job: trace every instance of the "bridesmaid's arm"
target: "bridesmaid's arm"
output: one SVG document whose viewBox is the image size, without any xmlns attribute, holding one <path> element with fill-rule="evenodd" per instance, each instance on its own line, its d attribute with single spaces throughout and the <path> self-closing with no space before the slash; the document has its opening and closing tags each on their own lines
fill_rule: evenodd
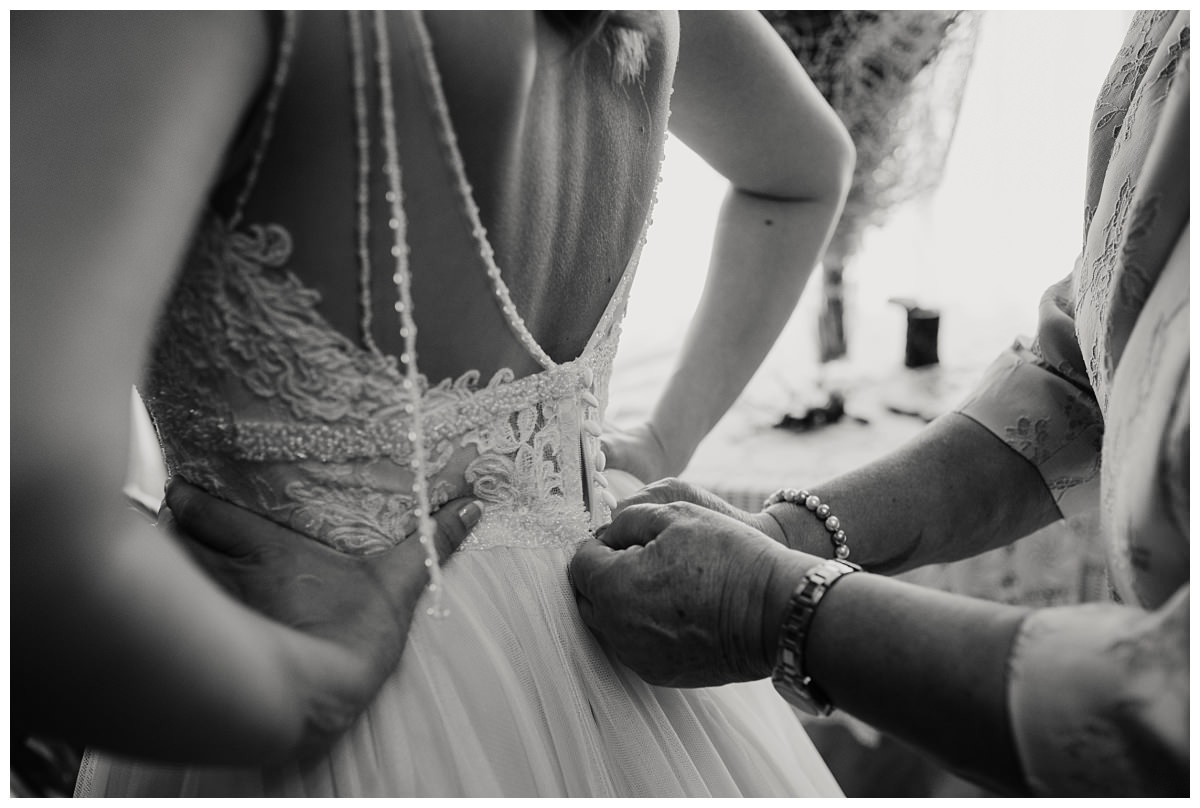
<svg viewBox="0 0 1200 808">
<path fill-rule="evenodd" d="M 854 161 L 854 148 L 845 129 L 770 25 L 756 12 L 680 12 L 680 44 L 669 129 L 727 179 L 731 186 L 721 209 L 705 287 L 679 359 L 650 419 L 665 454 L 658 468 L 626 467 L 617 441 L 611 463 L 648 481 L 681 472 L 698 444 L 739 396 L 791 315 L 806 282 L 824 250 L 848 192 Z"/>
<path fill-rule="evenodd" d="M 339 556 L 324 562 L 376 586 L 351 588 L 373 607 L 377 623 L 363 625 L 352 603 L 350 619 L 320 614 L 313 622 L 274 623 L 230 598 L 169 535 L 148 525 L 122 499 L 130 385 L 139 375 L 151 326 L 239 118 L 268 69 L 269 35 L 262 15 L 226 13 L 26 13 L 12 15 L 12 205 L 11 688 L 15 731 L 59 736 L 130 755 L 199 762 L 249 763 L 282 759 L 329 740 L 364 705 L 399 654 L 406 625 L 403 612 L 420 593 L 424 578 L 410 580 L 408 595 L 378 594 L 377 567 L 356 570 Z M 233 579 L 265 566 L 283 566 L 279 555 L 247 553 L 234 560 Z M 258 606 L 272 609 L 301 579 L 283 574 L 280 595 L 260 584 Z M 223 522 L 226 550 L 247 524 L 236 514 Z M 295 568 L 307 545 L 293 543 L 285 558 Z M 219 552 L 204 557 L 210 566 L 220 564 Z M 263 535 L 250 528 L 248 542 Z"/>
</svg>

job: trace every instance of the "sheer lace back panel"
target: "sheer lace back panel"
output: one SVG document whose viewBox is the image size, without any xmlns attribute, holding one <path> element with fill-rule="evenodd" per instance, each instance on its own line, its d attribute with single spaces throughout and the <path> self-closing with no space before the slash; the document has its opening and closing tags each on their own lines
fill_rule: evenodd
<svg viewBox="0 0 1200 808">
<path fill-rule="evenodd" d="M 351 83 L 319 85 L 331 110 L 345 110 L 345 121 L 304 120 L 295 100 L 321 70 L 321 47 L 335 41 L 327 19 L 306 21 L 295 43 L 289 76 L 279 80 L 278 110 L 266 124 L 274 127 L 243 217 L 207 214 L 160 323 L 142 392 L 159 433 L 169 471 L 345 552 L 368 553 L 388 548 L 416 527 L 409 460 L 416 449 L 409 396 L 403 391 L 396 322 L 383 191 L 373 182 L 370 230 L 372 271 L 366 291 L 357 288 L 354 231 L 355 145 Z M 532 143 L 554 132 L 567 156 L 586 164 L 591 154 L 623 152 L 649 179 L 621 215 L 600 217 L 611 243 L 629 242 L 581 262 L 578 250 L 563 248 L 571 267 L 544 248 L 559 234 L 583 227 L 578 203 L 556 217 L 541 198 L 530 207 L 547 217 L 514 236 L 502 224 L 520 219 L 510 210 L 497 211 L 498 257 L 513 288 L 509 306 L 500 277 L 488 278 L 490 243 L 470 187 L 434 56 L 419 14 L 388 23 L 398 30 L 394 71 L 409 229 L 421 368 L 446 366 L 475 347 L 483 357 L 524 357 L 488 373 L 468 368 L 421 388 L 425 451 L 433 506 L 469 492 L 485 502 L 485 519 L 465 546 L 574 544 L 607 516 L 598 434 L 619 327 L 648 215 L 664 137 L 673 53 L 669 36 L 646 83 L 615 92 L 606 79 L 592 106 L 616 105 L 628 131 L 600 131 L 595 144 L 580 136 L 586 104 L 574 100 L 563 112 L 545 102 L 556 99 L 553 80 L 533 79 Z M 577 357 L 562 362 L 535 351 L 547 334 L 554 293 L 538 282 L 581 275 L 573 289 L 591 296 L 580 309 L 601 312 Z M 482 298 L 492 315 L 446 325 L 422 310 L 441 312 L 433 295 Z M 540 169 L 514 174 L 520 194 L 551 176 Z M 557 60 L 546 71 L 565 88 L 574 65 Z M 579 199 L 580 190 L 545 188 L 549 200 Z M 340 316 L 331 298 L 361 302 L 351 317 Z M 423 144 L 439 159 L 412 172 Z M 520 310 L 539 314 L 525 340 Z M 444 240 L 435 261 L 426 226 Z M 540 264 L 529 269 L 518 251 L 527 246 Z M 338 19 L 339 54 L 345 62 L 345 39 Z M 382 153 L 376 149 L 370 172 L 377 175 Z M 350 321 L 367 323 L 356 339 Z M 506 202 L 504 194 L 488 193 L 492 203 Z M 609 287 L 586 277 L 612 278 Z M 425 189 L 440 174 L 440 187 Z"/>
</svg>

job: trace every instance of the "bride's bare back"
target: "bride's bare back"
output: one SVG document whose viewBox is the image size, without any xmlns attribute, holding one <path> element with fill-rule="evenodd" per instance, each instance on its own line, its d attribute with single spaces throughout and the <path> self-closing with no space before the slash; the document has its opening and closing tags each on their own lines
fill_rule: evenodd
<svg viewBox="0 0 1200 808">
<path fill-rule="evenodd" d="M 665 130 L 677 32 L 673 17 L 646 14 L 641 20 L 650 46 L 644 76 L 627 84 L 614 80 L 610 55 L 602 38 L 578 45 L 537 13 L 441 12 L 426 15 L 436 65 L 472 195 L 517 309 L 536 339 L 557 362 L 580 354 L 636 247 L 651 204 Z M 352 65 L 343 14 L 306 14 L 256 186 L 246 207 L 245 221 L 280 223 L 294 239 L 290 271 L 322 297 L 318 309 L 335 329 L 361 344 L 362 298 L 359 287 L 356 235 L 357 162 Z M 539 367 L 507 326 L 467 218 L 421 50 L 422 44 L 408 15 L 389 15 L 396 116 L 421 371 L 434 381 L 477 369 L 487 378 L 504 366 L 524 376 Z M 370 214 L 372 337 L 384 352 L 398 357 L 403 351 L 396 314 L 382 142 L 373 43 L 368 36 L 366 96 L 370 131 Z M 244 159 L 227 182 L 234 187 L 247 166 Z"/>
<path fill-rule="evenodd" d="M 461 148 L 434 37 L 421 13 L 387 15 L 334 14 L 284 18 L 275 62 L 165 306 L 141 389 L 159 435 L 169 473 L 345 552 L 373 553 L 401 542 L 423 513 L 469 491 L 489 505 L 476 536 L 482 545 L 521 543 L 569 544 L 608 515 L 599 429 L 621 315 L 648 214 L 661 152 L 673 53 L 657 43 L 660 85 L 656 116 L 638 86 L 615 84 L 608 53 L 575 46 L 524 13 L 510 17 L 511 57 L 458 70 L 469 131 L 501 126 L 500 151 L 478 136 L 474 157 Z M 503 122 L 470 102 L 479 93 L 516 95 Z M 502 513 L 555 515 L 538 529 Z M 465 81 L 481 71 L 498 81 L 498 91 Z M 479 209 L 472 186 L 500 213 L 492 219 Z"/>
</svg>

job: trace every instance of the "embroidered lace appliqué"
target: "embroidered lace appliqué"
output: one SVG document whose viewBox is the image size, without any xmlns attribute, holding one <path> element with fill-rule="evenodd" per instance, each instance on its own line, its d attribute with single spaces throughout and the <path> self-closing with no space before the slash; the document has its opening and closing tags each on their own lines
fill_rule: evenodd
<svg viewBox="0 0 1200 808">
<path fill-rule="evenodd" d="M 550 361 L 525 328 L 506 293 L 500 295 L 504 317 L 544 370 L 520 379 L 505 368 L 484 384 L 475 370 L 432 386 L 419 377 L 421 436 L 413 426 L 413 406 L 396 359 L 359 346 L 335 330 L 317 311 L 318 295 L 287 269 L 293 241 L 279 224 L 232 226 L 215 214 L 204 221 L 160 323 L 142 392 L 157 429 L 169 471 L 342 551 L 362 554 L 386 549 L 405 537 L 413 525 L 413 457 L 423 457 L 433 507 L 469 492 L 484 502 L 486 511 L 464 549 L 498 546 L 553 546 L 580 541 L 607 513 L 583 478 L 600 449 L 594 426 L 601 422 L 624 309 L 650 218 L 648 209 L 641 236 L 581 357 L 561 364 Z M 485 269 L 498 293 L 504 290 L 464 172 L 427 31 L 418 12 L 411 19 L 419 42 L 417 66 L 436 121 L 444 155 L 452 174 Z M 656 153 L 660 166 L 665 148 L 665 128 Z M 287 72 L 282 67 L 275 85 L 278 91 Z M 241 201 L 251 193 L 252 175 Z"/>
<path fill-rule="evenodd" d="M 1094 117 L 1097 132 L 1106 125 L 1114 125 L 1114 139 L 1094 138 L 1092 162 L 1108 149 L 1109 175 L 1103 183 L 1117 189 L 1106 206 L 1100 201 L 1099 188 L 1089 190 L 1089 204 L 1085 206 L 1085 244 L 1079 290 L 1079 335 L 1090 381 L 1103 410 L 1107 408 L 1108 390 L 1128 333 L 1117 325 L 1129 319 L 1127 315 L 1140 309 L 1156 279 L 1137 257 L 1156 236 L 1159 201 L 1155 195 L 1136 195 L 1141 159 L 1118 154 L 1121 150 L 1134 147 L 1129 135 L 1140 127 L 1139 118 L 1156 115 L 1190 46 L 1190 29 L 1183 25 L 1176 35 L 1167 39 L 1161 29 L 1169 23 L 1168 11 L 1139 12 L 1108 80 L 1102 88 Z M 1099 204 L 1107 210 L 1103 223 L 1093 221 Z"/>
<path fill-rule="evenodd" d="M 347 553 L 373 553 L 391 547 L 414 528 L 409 461 L 415 445 L 395 359 L 363 350 L 326 323 L 315 308 L 319 298 L 286 269 L 292 243 L 285 229 L 273 224 L 232 231 L 216 216 L 209 219 L 171 296 L 157 335 L 142 393 L 153 416 L 170 472 Z M 482 385 L 477 370 L 421 388 L 433 506 L 469 492 L 485 503 L 487 521 L 464 547 L 537 546 L 579 542 L 589 527 L 579 475 L 579 427 L 584 410 L 596 409 L 581 399 L 588 378 L 603 382 L 612 366 L 629 278 L 619 285 L 583 357 L 519 380 L 506 368 Z M 603 406 L 604 384 L 594 385 Z"/>
</svg>

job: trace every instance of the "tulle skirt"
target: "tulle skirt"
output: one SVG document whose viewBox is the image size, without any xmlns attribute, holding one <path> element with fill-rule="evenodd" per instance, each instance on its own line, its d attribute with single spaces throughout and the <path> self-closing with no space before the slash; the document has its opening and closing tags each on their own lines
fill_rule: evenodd
<svg viewBox="0 0 1200 808">
<path fill-rule="evenodd" d="M 704 689 L 680 690 L 650 686 L 609 658 L 580 620 L 566 575 L 572 547 L 496 547 L 457 553 L 444 567 L 444 601 L 449 617 L 416 619 L 401 662 L 370 707 L 327 754 L 315 760 L 265 769 L 161 766 L 88 753 L 76 788 L 79 796 L 584 796 L 837 796 L 841 791 L 792 711 L 766 681 Z"/>
</svg>

